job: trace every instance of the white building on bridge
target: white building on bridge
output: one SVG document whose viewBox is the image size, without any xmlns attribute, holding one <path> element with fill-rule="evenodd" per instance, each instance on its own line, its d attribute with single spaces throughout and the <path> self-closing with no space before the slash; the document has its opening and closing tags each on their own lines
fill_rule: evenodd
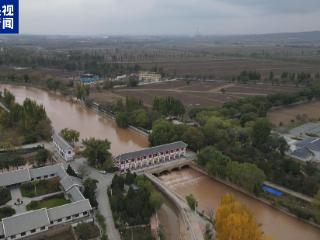
<svg viewBox="0 0 320 240">
<path fill-rule="evenodd" d="M 131 152 L 120 155 L 115 158 L 115 164 L 122 172 L 130 170 L 131 171 L 139 169 L 146 167 L 163 163 L 183 157 L 186 154 L 187 144 L 181 141 L 172 143 L 161 145 L 134 152 Z"/>
</svg>

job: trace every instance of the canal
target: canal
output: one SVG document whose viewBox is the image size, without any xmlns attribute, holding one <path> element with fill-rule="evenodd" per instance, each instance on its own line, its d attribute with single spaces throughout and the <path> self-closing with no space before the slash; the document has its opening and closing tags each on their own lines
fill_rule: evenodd
<svg viewBox="0 0 320 240">
<path fill-rule="evenodd" d="M 312 226 L 287 215 L 245 195 L 225 185 L 215 181 L 204 175 L 192 169 L 184 169 L 180 171 L 174 171 L 159 178 L 173 191 L 183 197 L 191 193 L 198 199 L 200 209 L 206 212 L 216 209 L 222 196 L 227 193 L 232 193 L 254 213 L 258 221 L 262 226 L 267 235 L 271 236 L 275 240 L 320 240 L 320 230 Z M 82 138 L 86 138 L 93 137 L 103 139 L 107 138 L 111 143 L 111 152 L 115 155 L 140 149 L 148 146 L 148 141 L 146 137 L 132 131 L 118 128 L 114 122 L 110 119 L 102 117 L 95 112 L 76 103 L 69 102 L 62 96 L 34 88 L 0 84 L 0 91 L 6 88 L 12 92 L 16 97 L 16 101 L 21 103 L 27 96 L 39 103 L 43 104 L 51 121 L 54 128 L 58 131 L 66 127 L 78 130 Z M 159 217 L 166 221 L 165 225 L 174 225 L 178 222 L 173 210 L 165 211 Z M 174 239 L 177 234 L 171 232 L 168 239 Z"/>
</svg>

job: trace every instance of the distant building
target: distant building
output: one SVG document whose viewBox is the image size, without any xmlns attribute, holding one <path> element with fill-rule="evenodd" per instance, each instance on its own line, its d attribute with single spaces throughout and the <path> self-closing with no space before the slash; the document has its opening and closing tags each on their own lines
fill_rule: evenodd
<svg viewBox="0 0 320 240">
<path fill-rule="evenodd" d="M 140 82 L 157 82 L 161 80 L 161 75 L 157 73 L 153 72 L 139 72 L 139 73 L 138 77 Z"/>
<path fill-rule="evenodd" d="M 187 147 L 187 144 L 181 141 L 157 146 L 134 152 L 131 152 L 120 155 L 115 158 L 115 165 L 123 172 L 130 170 L 131 171 L 139 169 L 150 166 L 159 164 L 179 158 L 185 156 Z"/>
<path fill-rule="evenodd" d="M 93 74 L 88 74 L 88 73 L 86 74 L 81 74 L 80 77 L 79 81 L 83 84 L 85 84 L 85 85 L 97 83 L 98 82 L 103 80 L 97 75 Z"/>
<path fill-rule="evenodd" d="M 123 75 L 118 76 L 113 80 L 116 81 L 123 81 L 127 80 L 128 76 L 125 74 Z"/>
<path fill-rule="evenodd" d="M 320 138 L 315 138 L 309 137 L 299 141 L 297 141 L 288 145 L 290 145 L 290 150 L 289 155 L 293 157 L 302 161 L 313 161 L 320 162 Z"/>
<path fill-rule="evenodd" d="M 297 127 L 290 130 L 289 133 L 290 135 L 298 137 L 320 137 L 320 124 L 319 122 L 313 123 L 315 122 L 310 122 Z"/>
<path fill-rule="evenodd" d="M 52 137 L 53 141 L 54 144 L 57 149 L 59 154 L 64 160 L 69 161 L 73 160 L 75 153 L 72 146 L 62 138 L 63 137 L 56 133 L 54 133 Z"/>
</svg>

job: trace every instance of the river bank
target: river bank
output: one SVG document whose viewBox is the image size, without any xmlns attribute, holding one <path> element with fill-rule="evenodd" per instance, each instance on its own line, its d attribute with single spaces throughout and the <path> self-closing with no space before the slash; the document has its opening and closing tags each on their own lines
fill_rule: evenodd
<svg viewBox="0 0 320 240">
<path fill-rule="evenodd" d="M 231 193 L 253 213 L 267 235 L 272 237 L 275 240 L 299 240 L 303 239 L 314 240 L 318 240 L 320 236 L 320 229 L 297 219 L 257 199 L 247 195 L 247 194 L 221 182 L 211 178 L 204 174 L 191 168 L 187 169 L 184 169 L 166 174 L 159 177 L 162 183 L 172 191 L 183 199 L 189 194 L 193 194 L 198 201 L 198 211 L 203 212 L 207 215 L 211 215 L 219 207 L 222 196 Z"/>
<path fill-rule="evenodd" d="M 320 231 L 320 225 L 317 224 L 311 221 L 308 221 L 297 216 L 293 214 L 288 210 L 285 208 L 281 206 L 277 206 L 270 201 L 266 199 L 255 195 L 246 191 L 240 187 L 232 183 L 213 176 L 210 176 L 206 171 L 195 165 L 191 165 L 191 169 L 192 168 L 197 171 L 202 173 L 204 175 L 213 180 L 221 183 L 245 195 L 256 200 L 273 208 L 276 210 L 280 211 L 285 214 L 298 220 L 311 225 L 319 229 Z"/>
<path fill-rule="evenodd" d="M 32 87 L 20 86 L 15 85 L 1 84 L 0 86 L 0 90 L 6 88 L 14 94 L 17 102 L 22 103 L 27 97 L 41 104 L 45 107 L 48 117 L 51 119 L 52 125 L 57 132 L 64 128 L 69 128 L 74 129 L 80 132 L 80 139 L 83 139 L 93 137 L 101 139 L 108 139 L 111 143 L 111 152 L 113 155 L 117 155 L 128 152 L 139 150 L 148 146 L 149 144 L 148 139 L 144 136 L 131 130 L 118 128 L 113 120 L 99 115 L 93 110 L 88 108 L 81 104 L 71 101 L 60 94 L 53 93 Z"/>
</svg>

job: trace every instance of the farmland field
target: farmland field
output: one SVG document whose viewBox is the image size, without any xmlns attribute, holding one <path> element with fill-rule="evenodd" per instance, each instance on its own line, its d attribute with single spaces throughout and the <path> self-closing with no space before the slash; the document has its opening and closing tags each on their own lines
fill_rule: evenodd
<svg viewBox="0 0 320 240">
<path fill-rule="evenodd" d="M 243 58 L 236 58 L 224 57 L 219 59 L 205 60 L 198 59 L 195 61 L 190 60 L 174 61 L 169 61 L 145 63 L 140 63 L 143 67 L 150 68 L 153 66 L 162 67 L 165 71 L 170 73 L 175 72 L 178 76 L 193 75 L 197 75 L 221 77 L 233 76 L 238 75 L 241 71 L 246 70 L 251 70 L 260 72 L 263 76 L 267 76 L 271 70 L 272 71 L 277 74 L 279 74 L 284 71 L 291 72 L 300 72 L 304 71 L 309 72 L 313 72 L 318 71 L 318 65 L 307 63 L 294 62 L 273 60 L 255 59 Z"/>
<path fill-rule="evenodd" d="M 293 121 L 297 122 L 298 120 L 302 118 L 306 121 L 318 120 L 320 117 L 320 101 L 315 101 L 317 102 L 312 102 L 289 107 L 281 108 L 273 111 L 268 114 L 268 118 L 275 126 L 279 126 L 280 122 L 285 126 L 289 124 Z"/>
<path fill-rule="evenodd" d="M 146 106 L 151 106 L 155 96 L 161 97 L 172 96 L 181 100 L 186 107 L 197 107 L 220 106 L 227 102 L 242 98 L 248 96 L 263 96 L 274 93 L 285 92 L 295 92 L 302 89 L 292 85 L 278 86 L 259 84 L 241 84 L 218 81 L 192 81 L 188 82 L 180 80 L 181 81 L 176 81 L 162 82 L 144 85 L 134 88 L 121 88 L 112 90 L 112 94 L 110 91 L 98 92 L 92 92 L 91 97 L 98 102 L 104 102 L 111 99 L 115 96 L 122 96 L 120 97 L 132 96 L 142 100 Z"/>
</svg>

